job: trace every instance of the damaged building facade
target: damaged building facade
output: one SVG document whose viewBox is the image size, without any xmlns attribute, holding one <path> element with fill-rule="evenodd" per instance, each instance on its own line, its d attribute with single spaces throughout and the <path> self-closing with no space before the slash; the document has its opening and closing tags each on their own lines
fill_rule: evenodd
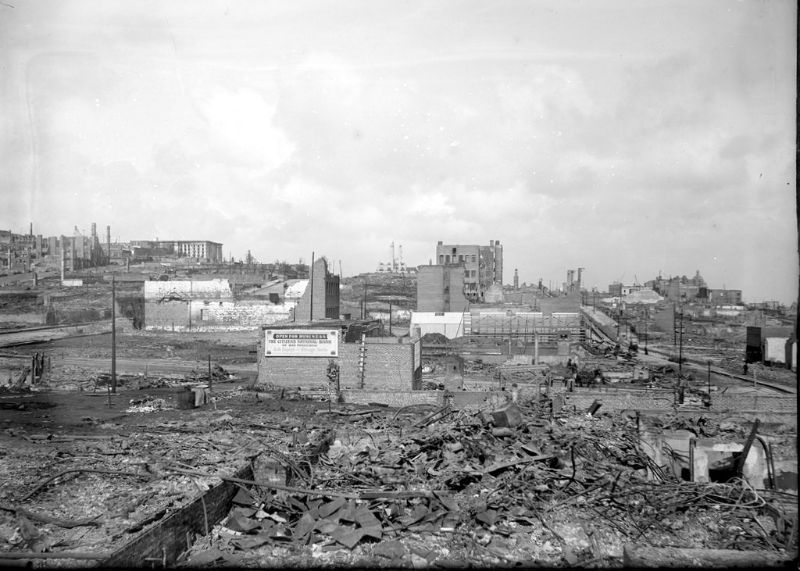
<svg viewBox="0 0 800 571">
<path fill-rule="evenodd" d="M 222 263 L 223 257 L 222 244 L 207 240 L 134 240 L 129 243 L 134 259 L 157 259 L 163 257 L 175 257 L 201 261 L 207 263 Z"/>
<path fill-rule="evenodd" d="M 107 226 L 105 242 L 98 236 L 96 224 L 92 223 L 89 235 L 83 234 L 76 225 L 71 236 L 63 235 L 46 237 L 41 234 L 34 234 L 32 223 L 28 234 L 18 234 L 8 231 L 0 230 L 0 260 L 5 261 L 5 270 L 25 272 L 37 270 L 56 270 L 73 271 L 109 264 L 110 238 L 110 226 Z"/>
<path fill-rule="evenodd" d="M 304 321 L 314 318 L 339 318 L 339 277 L 328 273 L 326 259 L 320 258 L 314 265 L 313 278 L 306 280 L 294 280 L 284 288 L 282 283 L 271 284 L 272 293 L 267 292 L 267 296 L 248 293 L 235 294 L 230 279 L 190 280 L 147 280 L 143 286 L 144 308 L 144 329 L 149 330 L 186 331 L 214 331 L 255 329 L 263 325 L 285 322 Z"/>
<path fill-rule="evenodd" d="M 489 246 L 445 244 L 441 241 L 437 242 L 435 258 L 437 266 L 455 266 L 460 268 L 463 273 L 463 294 L 470 302 L 481 302 L 490 286 L 503 283 L 503 248 L 499 240 L 490 240 Z"/>
</svg>

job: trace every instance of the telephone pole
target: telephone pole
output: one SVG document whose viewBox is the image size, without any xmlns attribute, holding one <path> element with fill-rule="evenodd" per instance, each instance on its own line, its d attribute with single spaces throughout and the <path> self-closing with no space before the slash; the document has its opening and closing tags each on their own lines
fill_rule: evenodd
<svg viewBox="0 0 800 571">
<path fill-rule="evenodd" d="M 362 314 L 362 319 L 366 319 L 367 313 L 367 283 L 365 278 L 363 288 L 364 286 L 363 298 L 362 307 L 363 305 Z"/>
<path fill-rule="evenodd" d="M 679 352 L 679 379 L 682 375 L 682 350 L 683 328 L 683 307 L 680 314 L 680 334 L 679 339 L 680 337 Z"/>
<path fill-rule="evenodd" d="M 648 308 L 645 308 L 645 320 L 644 324 L 645 328 L 645 347 L 644 349 L 645 355 L 648 355 L 648 338 L 647 329 L 649 312 Z"/>
<path fill-rule="evenodd" d="M 112 392 L 116 394 L 117 390 L 116 363 L 116 343 L 115 320 L 115 277 L 112 273 L 112 298 L 111 303 L 112 307 L 111 309 L 112 319 L 111 317 L 112 325 L 111 332 L 112 336 L 111 361 L 111 370 Z"/>
<path fill-rule="evenodd" d="M 677 307 L 675 303 L 673 303 L 673 345 L 674 347 L 677 343 Z"/>
</svg>

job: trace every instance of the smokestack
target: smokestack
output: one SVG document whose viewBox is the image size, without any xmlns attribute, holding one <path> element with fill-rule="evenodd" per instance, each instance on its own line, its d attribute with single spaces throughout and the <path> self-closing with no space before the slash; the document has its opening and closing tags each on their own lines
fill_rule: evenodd
<svg viewBox="0 0 800 571">
<path fill-rule="evenodd" d="M 107 234 L 106 238 L 107 246 L 107 260 L 110 265 L 111 255 L 111 236 L 110 225 L 107 225 Z"/>
<path fill-rule="evenodd" d="M 33 224 L 31 221 L 30 226 L 30 230 L 29 234 L 32 238 L 33 236 Z"/>
<path fill-rule="evenodd" d="M 91 227 L 91 236 L 93 239 L 97 237 L 96 228 L 96 223 L 94 222 L 92 222 Z"/>
</svg>

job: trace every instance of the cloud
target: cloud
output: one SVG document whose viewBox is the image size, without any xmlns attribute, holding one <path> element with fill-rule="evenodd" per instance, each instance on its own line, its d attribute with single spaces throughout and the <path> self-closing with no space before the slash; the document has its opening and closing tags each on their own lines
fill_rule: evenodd
<svg viewBox="0 0 800 571">
<path fill-rule="evenodd" d="M 235 165 L 239 164 L 246 165 L 257 170 L 273 170 L 289 159 L 294 151 L 294 146 L 282 131 L 274 126 L 275 105 L 268 104 L 260 94 L 249 90 L 217 92 L 202 101 L 199 105 L 208 128 L 207 135 L 210 141 L 210 151 L 217 156 L 217 161 Z"/>
<path fill-rule="evenodd" d="M 748 266 L 749 275 L 776 275 L 764 285 L 746 282 L 760 291 L 794 291 L 797 274 L 794 236 L 796 5 L 790 2 L 672 3 L 645 0 L 633 7 L 616 0 L 585 6 L 511 1 L 491 8 L 472 2 L 421 7 L 347 2 L 332 8 L 311 0 L 286 5 L 252 2 L 145 2 L 114 5 L 94 0 L 65 0 L 55 6 L 28 3 L 5 11 L 0 24 L 0 63 L 6 74 L 0 88 L 2 191 L 9 199 L 0 217 L 5 228 L 26 217 L 56 233 L 63 220 L 109 222 L 124 240 L 147 236 L 211 237 L 241 258 L 248 249 L 260 259 L 307 257 L 322 247 L 350 273 L 368 270 L 387 255 L 389 242 L 403 243 L 407 263 L 428 262 L 437 240 L 474 243 L 502 240 L 509 266 L 519 267 L 522 281 L 562 276 L 566 267 L 585 266 L 587 278 L 603 284 L 625 273 L 690 272 L 695 268 Z M 722 280 L 723 270 L 708 273 Z"/>
</svg>

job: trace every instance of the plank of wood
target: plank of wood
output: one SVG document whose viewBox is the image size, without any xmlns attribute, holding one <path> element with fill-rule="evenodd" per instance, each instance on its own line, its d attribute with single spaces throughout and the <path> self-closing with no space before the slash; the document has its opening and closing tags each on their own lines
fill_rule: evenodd
<svg viewBox="0 0 800 571">
<path fill-rule="evenodd" d="M 85 526 L 98 526 L 101 524 L 96 521 L 100 516 L 90 518 L 81 520 L 66 520 L 52 517 L 47 515 L 29 511 L 23 508 L 6 504 L 0 504 L 0 510 L 6 511 L 22 515 L 30 519 L 43 523 L 50 524 L 65 528 L 71 528 Z"/>
<path fill-rule="evenodd" d="M 210 529 L 225 517 L 229 512 L 232 499 L 238 489 L 233 481 L 252 478 L 252 471 L 248 465 L 238 470 L 233 478 L 223 480 L 221 484 L 214 486 L 187 505 L 143 530 L 104 561 L 101 565 L 106 568 L 127 567 L 141 567 L 145 561 L 154 560 L 163 561 L 168 566 L 172 566 L 187 547 L 186 541 L 187 533 L 191 538 L 196 534 L 204 534 L 206 529 Z"/>
<path fill-rule="evenodd" d="M 791 562 L 791 555 L 772 552 L 746 551 L 732 550 L 665 547 L 660 548 L 628 544 L 623 547 L 623 563 L 624 567 L 649 568 L 677 568 L 700 567 L 723 568 L 748 568 L 781 567 L 785 566 Z"/>
<path fill-rule="evenodd" d="M 103 560 L 110 556 L 110 552 L 98 552 L 94 553 L 84 552 L 73 552 L 69 551 L 61 552 L 18 552 L 4 551 L 1 558 L 18 560 L 23 559 L 62 559 L 85 560 Z"/>
</svg>

